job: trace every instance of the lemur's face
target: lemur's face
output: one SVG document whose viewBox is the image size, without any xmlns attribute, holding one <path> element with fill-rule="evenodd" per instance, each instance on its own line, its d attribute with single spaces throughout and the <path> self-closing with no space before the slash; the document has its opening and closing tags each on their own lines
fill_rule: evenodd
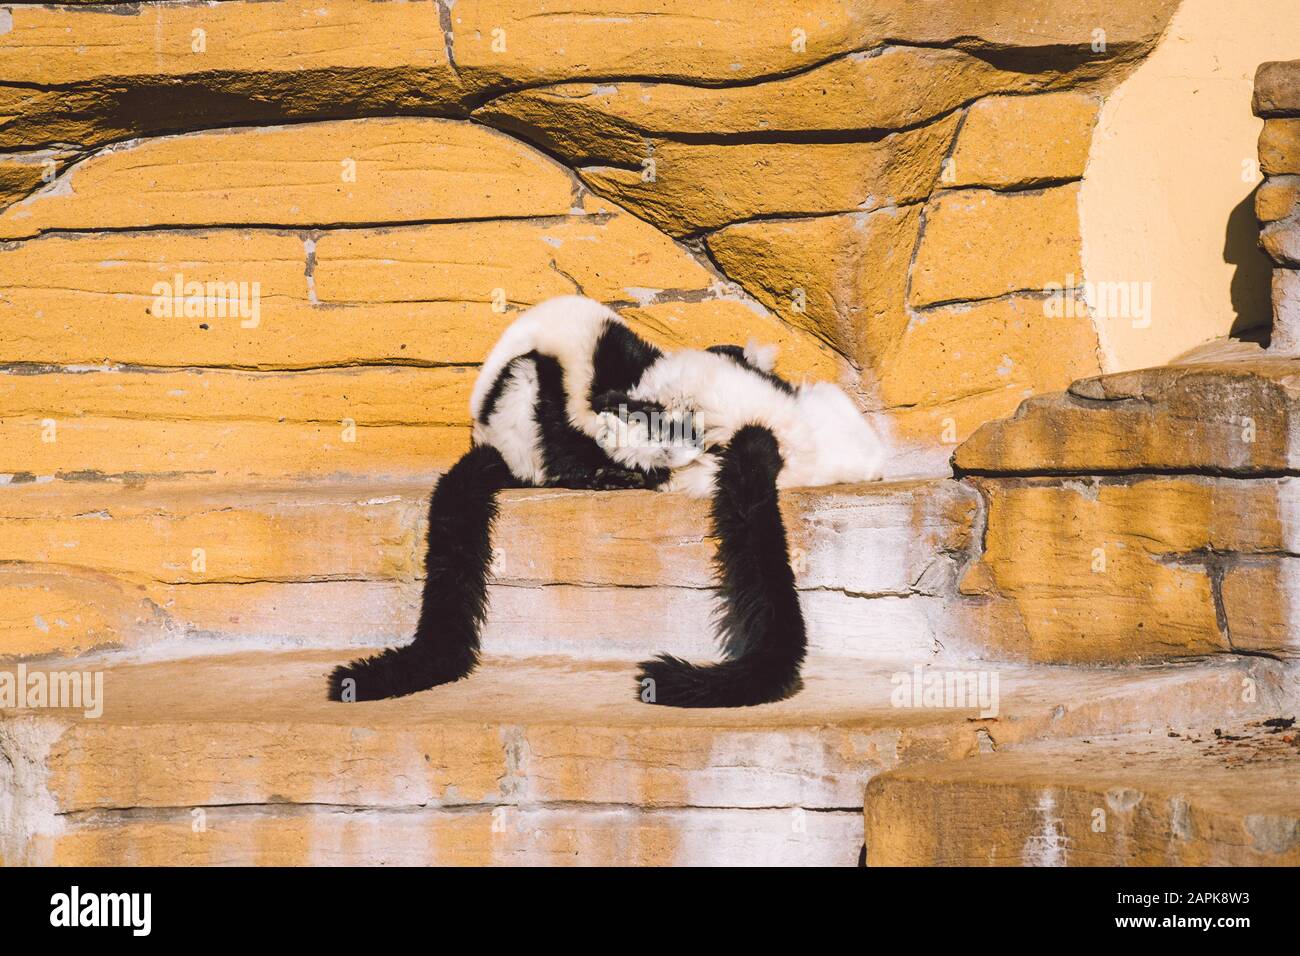
<svg viewBox="0 0 1300 956">
<path fill-rule="evenodd" d="M 703 434 L 695 415 L 688 409 L 668 409 L 656 403 L 634 400 L 621 393 L 609 393 L 597 399 L 596 408 L 600 424 L 596 440 L 613 459 L 623 465 L 647 470 L 680 468 L 698 458 L 703 452 Z"/>
</svg>

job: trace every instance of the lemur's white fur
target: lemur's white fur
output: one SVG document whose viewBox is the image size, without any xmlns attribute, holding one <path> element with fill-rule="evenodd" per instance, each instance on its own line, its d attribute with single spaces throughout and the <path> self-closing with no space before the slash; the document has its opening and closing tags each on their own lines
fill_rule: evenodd
<svg viewBox="0 0 1300 956">
<path fill-rule="evenodd" d="M 551 299 L 527 310 L 505 330 L 483 364 L 471 395 L 471 411 L 476 420 L 485 398 L 499 374 L 513 358 L 534 351 L 556 358 L 563 370 L 570 423 L 595 438 L 600 426 L 599 420 L 589 403 L 589 391 L 593 373 L 593 355 L 597 340 L 607 321 L 623 323 L 618 314 L 603 304 L 582 296 L 565 296 Z"/>
<path fill-rule="evenodd" d="M 779 488 L 880 480 L 886 453 L 879 436 L 841 389 L 828 382 L 803 383 L 789 394 L 760 373 L 722 355 L 696 349 L 665 353 L 648 368 L 628 397 L 661 405 L 675 423 L 692 418 L 703 434 L 705 448 L 719 447 L 744 425 L 757 424 L 768 428 L 776 435 L 785 464 L 778 478 Z M 525 362 L 499 397 L 489 422 L 476 421 L 492 384 L 513 358 L 534 351 L 554 357 L 563 369 L 569 423 L 602 443 L 613 457 L 624 464 L 672 469 L 672 478 L 660 488 L 707 497 L 713 490 L 715 459 L 696 445 L 660 444 L 615 414 L 598 414 L 589 406 L 595 346 L 605 323 L 623 321 L 608 307 L 584 297 L 572 296 L 550 300 L 525 312 L 505 331 L 483 365 L 471 397 L 476 442 L 497 447 L 515 474 L 533 481 L 544 476 L 538 431 L 532 415 L 538 382 Z M 776 348 L 748 346 L 745 358 L 763 370 L 771 368 Z"/>
<path fill-rule="evenodd" d="M 543 484 L 546 478 L 541 446 L 541 435 L 534 413 L 539 387 L 535 368 L 530 364 L 523 364 L 514 370 L 488 421 L 475 423 L 474 438 L 476 443 L 490 445 L 498 450 L 513 474 L 532 484 Z"/>
</svg>

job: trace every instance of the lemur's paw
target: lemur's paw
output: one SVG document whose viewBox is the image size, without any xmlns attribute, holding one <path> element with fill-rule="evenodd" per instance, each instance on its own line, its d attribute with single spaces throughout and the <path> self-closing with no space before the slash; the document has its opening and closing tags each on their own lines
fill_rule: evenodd
<svg viewBox="0 0 1300 956">
<path fill-rule="evenodd" d="M 647 475 L 640 470 L 611 467 L 603 467 L 596 470 L 592 484 L 594 490 L 643 489 L 647 487 Z"/>
</svg>

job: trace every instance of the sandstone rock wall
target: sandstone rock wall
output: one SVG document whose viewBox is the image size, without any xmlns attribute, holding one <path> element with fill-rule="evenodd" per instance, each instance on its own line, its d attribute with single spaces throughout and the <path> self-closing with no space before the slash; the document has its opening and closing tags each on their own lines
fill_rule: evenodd
<svg viewBox="0 0 1300 956">
<path fill-rule="evenodd" d="M 1046 316 L 1042 287 L 1082 275 L 1076 195 L 1100 99 L 1156 41 L 1176 2 L 1140 3 L 825 2 L 763 11 L 732 0 L 665 0 L 611 10 L 597 2 L 233 1 L 214 4 L 86 4 L 5 8 L 0 116 L 0 361 L 6 365 L 0 471 L 21 476 L 165 474 L 232 478 L 431 474 L 467 446 L 466 394 L 477 363 L 515 311 L 552 295 L 580 291 L 620 306 L 651 339 L 680 346 L 760 338 L 782 344 L 782 372 L 842 380 L 895 427 L 897 438 L 944 450 L 1024 398 L 1098 370 L 1096 335 L 1085 312 Z M 257 284 L 258 315 L 229 315 L 208 284 Z"/>
<path fill-rule="evenodd" d="M 963 574 L 959 588 L 970 600 L 971 628 L 994 656 L 1097 663 L 1231 652 L 1294 658 L 1300 645 L 1300 362 L 1282 357 L 1252 361 L 1163 367 L 1078 381 L 1067 392 L 1029 400 L 1012 417 L 985 425 L 955 453 L 954 466 L 978 488 L 985 505 L 985 526 L 979 553 Z"/>
<path fill-rule="evenodd" d="M 616 17 L 561 4 L 231 2 L 213 5 L 14 7 L 7 33 L 6 207 L 0 210 L 0 471 L 16 483 L 1 515 L 9 654 L 63 653 L 174 636 L 335 644 L 389 642 L 408 632 L 418 574 L 419 489 L 468 445 L 467 396 L 480 358 L 517 310 L 554 295 L 580 291 L 617 305 L 641 332 L 665 346 L 776 340 L 785 374 L 844 380 L 897 431 L 941 455 L 992 419 L 953 459 L 965 481 L 865 497 L 852 522 L 819 498 L 798 514 L 845 540 L 868 536 L 877 577 L 861 581 L 844 545 L 811 547 L 801 581 L 818 648 L 912 655 L 944 646 L 991 658 L 1054 661 L 1148 660 L 1231 651 L 1294 654 L 1296 375 L 1282 362 L 1097 377 L 1097 336 L 1084 307 L 1053 311 L 1044 289 L 1081 276 L 1077 198 L 1099 102 L 1154 42 L 1173 5 L 1011 4 L 997 16 L 967 3 L 832 5 L 754 19 L 736 3 L 713 3 L 704 18 L 669 2 Z M 542 517 L 555 534 L 505 533 L 516 560 L 493 594 L 500 631 L 595 636 L 614 587 L 652 588 L 659 609 L 643 623 L 690 653 L 701 636 L 704 538 L 653 528 L 638 557 L 620 544 L 607 556 L 618 573 L 596 578 L 565 565 L 564 528 L 598 511 L 554 501 Z M 1295 279 L 1285 248 L 1294 211 L 1285 66 L 1261 71 L 1264 242 L 1279 256 L 1279 284 Z M 664 632 L 667 606 L 697 608 L 677 632 Z M 684 539 L 694 542 L 689 573 L 671 564 Z M 256 308 L 240 311 L 239 283 L 257 287 Z"/>
<path fill-rule="evenodd" d="M 1261 244 L 1274 263 L 1272 283 L 1274 322 L 1271 350 L 1283 354 L 1300 355 L 1300 60 L 1262 64 L 1256 78 L 1254 110 L 1265 121 L 1259 142 L 1260 170 L 1267 178 L 1256 193 L 1256 213 L 1262 225 Z"/>
<path fill-rule="evenodd" d="M 1300 394 L 1300 290 L 1296 242 L 1300 242 L 1295 126 L 1300 116 L 1300 61 L 1263 64 L 1258 73 L 1254 110 L 1266 120 L 1259 144 L 1261 169 L 1268 177 L 1255 196 L 1263 247 L 1273 259 L 1275 324 L 1269 353 L 1243 360 L 1158 367 L 1075 381 L 1065 392 L 1029 398 L 1010 417 L 983 425 L 954 455 L 954 468 L 980 491 L 984 504 L 982 541 L 960 581 L 972 627 L 989 653 L 1056 661 L 1160 660 L 1183 655 L 1238 653 L 1293 658 L 1300 650 Z"/>
</svg>

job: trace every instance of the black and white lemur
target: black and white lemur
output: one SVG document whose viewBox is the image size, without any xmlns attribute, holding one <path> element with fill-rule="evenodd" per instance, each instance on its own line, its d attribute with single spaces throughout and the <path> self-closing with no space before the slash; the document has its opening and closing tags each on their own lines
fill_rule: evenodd
<svg viewBox="0 0 1300 956">
<path fill-rule="evenodd" d="M 771 372 L 775 350 L 722 345 L 705 350 L 662 351 L 638 337 L 610 308 L 577 296 L 553 299 L 528 310 L 508 327 L 482 366 L 472 394 L 473 447 L 442 476 L 431 497 L 423 602 L 413 642 L 334 669 L 329 682 L 330 699 L 372 700 L 406 695 L 467 677 L 478 664 L 480 628 L 486 616 L 493 519 L 499 490 L 521 487 L 584 489 L 649 488 L 711 497 L 723 662 L 697 665 L 666 654 L 640 664 L 636 692 L 646 702 L 683 707 L 734 707 L 777 701 L 797 691 L 807 642 L 778 503 L 778 488 L 877 480 L 885 456 L 879 437 L 842 390 L 826 382 L 793 386 Z"/>
</svg>

